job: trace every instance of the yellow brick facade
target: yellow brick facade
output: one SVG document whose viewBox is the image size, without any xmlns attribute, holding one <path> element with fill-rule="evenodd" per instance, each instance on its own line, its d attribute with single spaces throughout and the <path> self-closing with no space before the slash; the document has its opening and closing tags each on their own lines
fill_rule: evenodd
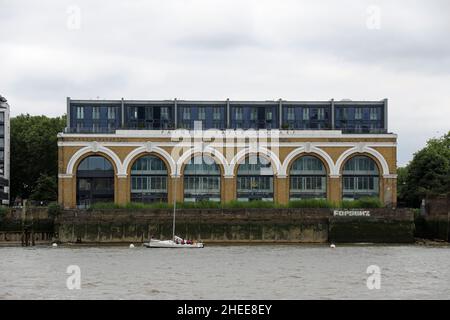
<svg viewBox="0 0 450 320">
<path fill-rule="evenodd" d="M 346 161 L 356 155 L 365 155 L 373 159 L 378 167 L 380 182 L 379 189 L 380 199 L 387 205 L 396 205 L 396 134 L 364 135 L 325 134 L 321 136 L 313 135 L 309 137 L 304 133 L 292 132 L 281 132 L 277 137 L 277 141 L 264 140 L 255 147 L 251 144 L 245 145 L 244 140 L 238 137 L 231 142 L 227 140 L 223 143 L 218 143 L 213 139 L 203 137 L 190 146 L 185 146 L 168 133 L 163 133 L 159 136 L 127 132 L 120 134 L 102 135 L 60 134 L 58 142 L 59 150 L 59 181 L 58 185 L 59 195 L 59 203 L 66 208 L 76 208 L 76 169 L 81 160 L 91 155 L 102 155 L 113 164 L 115 172 L 114 187 L 115 192 L 114 201 L 118 204 L 127 204 L 130 200 L 130 169 L 135 160 L 144 155 L 155 155 L 163 160 L 168 170 L 168 201 L 172 202 L 176 193 L 176 201 L 183 201 L 183 169 L 186 162 L 194 155 L 203 150 L 216 160 L 221 170 L 221 201 L 226 202 L 236 199 L 236 172 L 240 161 L 250 154 L 257 153 L 269 159 L 274 169 L 274 201 L 284 204 L 289 201 L 289 170 L 293 162 L 301 156 L 312 155 L 323 161 L 327 171 L 327 199 L 338 202 L 342 197 L 342 168 Z M 182 145 L 181 152 L 173 152 Z M 182 177 L 176 173 L 176 167 Z"/>
</svg>

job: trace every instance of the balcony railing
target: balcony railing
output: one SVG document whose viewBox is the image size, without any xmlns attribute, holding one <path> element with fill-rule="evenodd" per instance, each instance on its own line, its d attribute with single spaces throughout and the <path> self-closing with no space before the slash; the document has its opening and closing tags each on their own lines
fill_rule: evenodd
<svg viewBox="0 0 450 320">
<path fill-rule="evenodd" d="M 277 129 L 279 128 L 278 124 L 276 120 L 234 120 L 231 126 L 234 129 L 245 129 L 243 130 L 252 129 L 256 129 L 254 130 L 262 129 L 266 129 L 268 130 L 273 129 Z"/>
<path fill-rule="evenodd" d="M 387 133 L 387 130 L 383 128 L 340 128 L 342 129 L 337 129 L 342 131 L 342 133 L 355 134 L 382 134 Z"/>
<path fill-rule="evenodd" d="M 104 134 L 115 133 L 116 130 L 175 130 L 174 122 L 167 120 L 162 121 L 156 120 L 129 120 L 123 127 L 112 124 L 105 125 L 99 124 L 94 124 L 90 126 L 80 126 L 65 128 L 65 133 L 95 133 Z M 300 121 L 285 121 L 280 128 L 277 122 L 273 120 L 271 121 L 233 121 L 229 129 L 238 129 L 249 130 L 247 129 L 264 130 L 278 129 L 285 130 L 331 130 L 331 123 L 315 121 L 310 122 Z M 351 134 L 382 134 L 387 133 L 387 129 L 376 127 L 376 128 L 365 126 L 357 127 L 350 125 L 346 126 L 336 127 L 335 130 L 340 130 L 344 133 Z M 225 130 L 226 126 L 224 122 L 219 121 L 209 125 L 203 123 L 202 130 L 213 129 Z M 193 130 L 195 127 L 195 120 L 184 120 L 179 122 L 177 128 Z"/>
<path fill-rule="evenodd" d="M 296 130 L 330 130 L 331 128 L 331 123 L 327 120 L 308 120 L 310 121 L 304 120 L 288 120 L 284 121 L 281 128 L 283 129 Z"/>
<path fill-rule="evenodd" d="M 178 124 L 178 128 L 183 129 L 193 130 L 196 129 L 196 126 L 201 125 L 202 130 L 214 129 L 223 130 L 226 128 L 226 124 L 221 120 L 213 120 L 211 124 L 211 122 L 207 122 L 204 120 L 180 120 Z"/>
<path fill-rule="evenodd" d="M 65 133 L 99 133 L 104 134 L 115 133 L 116 129 L 117 128 L 99 127 L 95 128 L 91 127 L 72 127 L 70 128 L 66 127 L 65 129 Z"/>
<path fill-rule="evenodd" d="M 168 120 L 128 120 L 128 121 L 125 125 L 125 129 L 146 130 L 167 130 L 174 129 L 174 124 L 172 121 Z"/>
</svg>

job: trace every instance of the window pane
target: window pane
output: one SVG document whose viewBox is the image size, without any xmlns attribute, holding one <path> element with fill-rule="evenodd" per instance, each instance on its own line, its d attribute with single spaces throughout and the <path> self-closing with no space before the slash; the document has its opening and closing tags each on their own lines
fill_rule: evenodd
<svg viewBox="0 0 450 320">
<path fill-rule="evenodd" d="M 100 108 L 98 107 L 93 107 L 92 110 L 92 119 L 96 119 L 96 120 L 100 118 Z"/>
<path fill-rule="evenodd" d="M 303 108 L 303 120 L 310 120 L 309 112 L 309 108 Z"/>
<path fill-rule="evenodd" d="M 82 107 L 77 107 L 77 119 L 84 119 L 84 108 Z"/>
</svg>

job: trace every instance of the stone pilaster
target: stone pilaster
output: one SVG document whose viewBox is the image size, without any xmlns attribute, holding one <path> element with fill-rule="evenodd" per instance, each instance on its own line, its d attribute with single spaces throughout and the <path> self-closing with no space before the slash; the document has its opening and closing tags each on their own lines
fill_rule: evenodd
<svg viewBox="0 0 450 320">
<path fill-rule="evenodd" d="M 236 178 L 234 177 L 222 177 L 222 197 L 221 202 L 226 203 L 236 199 Z"/>
<path fill-rule="evenodd" d="M 115 194 L 115 203 L 120 205 L 124 205 L 130 202 L 130 194 L 129 181 L 129 176 L 117 176 L 115 180 L 116 181 Z"/>
<path fill-rule="evenodd" d="M 61 206 L 66 209 L 71 209 L 76 207 L 76 177 L 71 175 L 60 175 L 58 181 L 58 201 Z"/>
<path fill-rule="evenodd" d="M 289 201 L 289 181 L 288 177 L 284 176 L 285 177 L 274 177 L 275 187 L 275 192 L 274 201 L 281 204 L 287 204 Z"/>
<path fill-rule="evenodd" d="M 381 194 L 383 195 L 383 203 L 387 206 L 389 206 L 396 207 L 397 203 L 397 178 L 394 174 L 389 176 L 384 176 L 382 179 L 382 190 Z"/>
<path fill-rule="evenodd" d="M 183 181 L 183 177 L 170 177 L 168 180 L 168 201 L 171 205 L 173 203 L 175 194 L 176 192 L 176 201 L 179 202 L 183 202 L 184 198 Z M 176 190 L 175 192 L 175 188 L 176 186 Z"/>
<path fill-rule="evenodd" d="M 328 178 L 327 189 L 328 187 L 328 200 L 332 201 L 333 202 L 338 202 L 342 200 L 342 181 L 341 176 L 331 176 L 331 174 Z"/>
</svg>

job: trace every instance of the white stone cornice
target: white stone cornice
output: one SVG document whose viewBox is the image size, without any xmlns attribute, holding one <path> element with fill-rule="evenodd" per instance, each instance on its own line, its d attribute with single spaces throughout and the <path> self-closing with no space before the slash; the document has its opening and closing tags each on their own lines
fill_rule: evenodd
<svg viewBox="0 0 450 320">
<path fill-rule="evenodd" d="M 335 141 L 337 142 L 315 142 L 289 141 L 285 142 L 263 141 L 257 141 L 258 146 L 266 147 L 304 147 L 306 143 L 310 143 L 311 147 L 356 147 L 358 142 Z M 145 146 L 147 142 L 143 141 L 142 142 L 136 141 L 125 142 L 121 141 L 107 141 L 103 142 L 96 142 L 100 145 L 107 147 L 140 147 Z M 214 141 L 206 143 L 209 147 L 239 147 L 249 147 L 249 144 L 244 142 L 223 140 L 218 142 Z M 173 142 L 168 140 L 166 141 L 151 141 L 152 146 L 165 147 L 190 147 L 195 144 L 192 142 Z M 91 141 L 58 141 L 58 147 L 85 147 L 90 145 Z M 372 142 L 365 142 L 365 147 L 397 147 L 397 142 Z"/>
<path fill-rule="evenodd" d="M 392 138 L 397 139 L 397 134 L 388 133 L 382 134 L 347 134 L 343 133 L 339 130 L 264 130 L 231 130 L 233 129 L 222 130 L 210 129 L 202 131 L 203 136 L 213 137 L 215 135 L 220 135 L 224 137 L 238 137 L 249 134 L 253 135 L 270 137 L 275 136 L 282 138 L 356 138 L 360 139 L 369 138 Z M 116 130 L 116 132 L 111 134 L 95 134 L 59 133 L 57 137 L 64 138 L 90 138 L 94 137 L 103 138 L 110 138 L 114 137 L 123 138 L 174 138 L 183 139 L 183 136 L 193 136 L 195 130 Z"/>
<path fill-rule="evenodd" d="M 64 178 L 68 179 L 73 178 L 73 174 L 58 174 L 58 178 L 60 178 L 64 179 Z"/>
</svg>

